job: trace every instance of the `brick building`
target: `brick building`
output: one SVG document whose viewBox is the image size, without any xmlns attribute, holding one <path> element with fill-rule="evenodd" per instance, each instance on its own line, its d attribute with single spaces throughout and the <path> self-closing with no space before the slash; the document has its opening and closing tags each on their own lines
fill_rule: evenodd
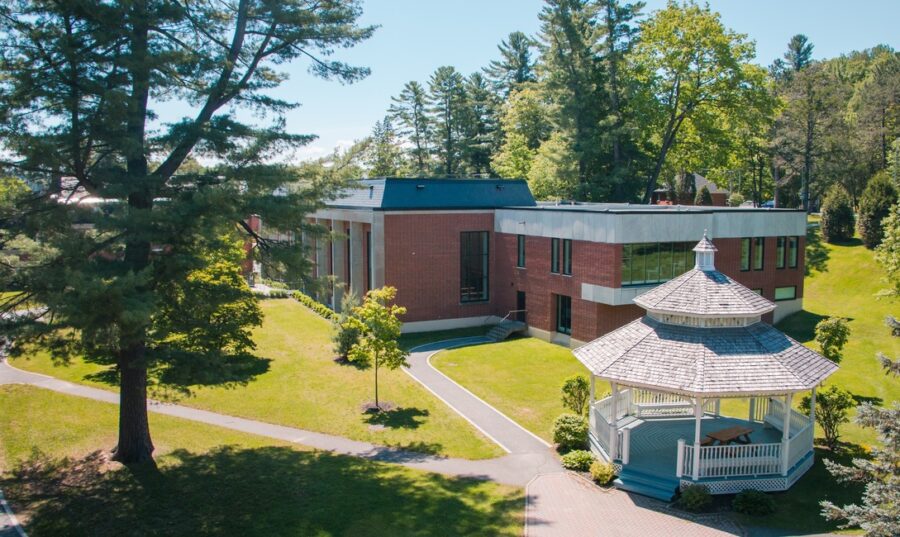
<svg viewBox="0 0 900 537">
<path fill-rule="evenodd" d="M 524 180 L 400 179 L 370 179 L 314 214 L 316 221 L 345 236 L 342 240 L 312 244 L 318 276 L 334 276 L 337 283 L 326 301 L 338 305 L 345 286 L 358 294 L 386 284 L 398 288 L 397 302 L 408 308 L 403 331 L 425 331 L 487 324 L 510 314 L 527 322 L 531 335 L 566 344 L 589 341 L 639 317 L 642 312 L 631 299 L 694 267 L 692 249 L 706 229 L 717 248 L 719 270 L 778 304 L 765 320 L 772 323 L 802 308 L 806 216 L 800 210 L 613 204 L 536 204 Z"/>
</svg>

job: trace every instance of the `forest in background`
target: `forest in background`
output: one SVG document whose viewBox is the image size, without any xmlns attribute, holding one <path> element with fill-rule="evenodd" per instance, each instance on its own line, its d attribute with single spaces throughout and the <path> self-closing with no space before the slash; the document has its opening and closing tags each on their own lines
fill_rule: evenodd
<svg viewBox="0 0 900 537">
<path fill-rule="evenodd" d="M 670 2 L 664 9 L 645 14 L 643 3 L 614 0 L 547 0 L 539 15 L 542 27 L 536 36 L 514 31 L 498 45 L 498 57 L 479 71 L 465 75 L 452 66 L 440 66 L 426 81 L 411 80 L 398 89 L 383 118 L 374 125 L 370 136 L 346 149 L 310 165 L 338 169 L 346 177 L 494 177 L 527 179 L 537 199 L 647 203 L 653 190 L 662 188 L 678 199 L 693 198 L 691 174 L 698 173 L 735 194 L 731 202 L 749 201 L 757 205 L 774 199 L 778 206 L 817 209 L 827 189 L 837 184 L 856 205 L 870 178 L 884 171 L 900 151 L 900 55 L 886 44 L 824 60 L 813 60 L 813 43 L 800 33 L 787 42 L 784 55 L 765 67 L 757 64 L 753 39 L 724 27 L 718 14 L 703 4 Z"/>
</svg>

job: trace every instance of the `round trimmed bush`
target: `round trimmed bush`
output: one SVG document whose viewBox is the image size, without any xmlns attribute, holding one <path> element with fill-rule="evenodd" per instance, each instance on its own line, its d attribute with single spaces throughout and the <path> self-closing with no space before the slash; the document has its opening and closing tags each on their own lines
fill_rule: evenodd
<svg viewBox="0 0 900 537">
<path fill-rule="evenodd" d="M 774 512 L 776 508 L 776 503 L 773 497 L 763 492 L 749 489 L 743 491 L 736 495 L 732 502 L 732 508 L 737 512 L 748 515 L 757 516 L 762 516 L 770 514 Z"/>
<path fill-rule="evenodd" d="M 734 207 L 738 207 L 742 205 L 745 201 L 744 195 L 736 192 L 731 194 L 728 198 L 727 202 L 729 206 Z"/>
<path fill-rule="evenodd" d="M 824 240 L 830 243 L 849 241 L 854 235 L 854 214 L 850 200 L 843 188 L 836 185 L 829 190 L 822 207 L 820 226 Z"/>
<path fill-rule="evenodd" d="M 606 485 L 611 481 L 615 475 L 615 468 L 611 463 L 598 460 L 595 460 L 590 466 L 590 474 L 594 482 L 601 486 Z"/>
<path fill-rule="evenodd" d="M 576 471 L 588 471 L 595 459 L 592 453 L 586 450 L 574 450 L 562 456 L 562 464 L 565 469 Z"/>
<path fill-rule="evenodd" d="M 569 413 L 560 415 L 555 421 L 552 432 L 553 436 L 553 440 L 557 445 L 559 450 L 565 452 L 576 449 L 583 449 L 587 446 L 588 438 L 588 423 L 583 417 Z"/>
<path fill-rule="evenodd" d="M 712 498 L 707 485 L 697 485 L 689 485 L 683 489 L 677 502 L 679 506 L 686 510 L 694 512 L 699 512 L 704 510 L 712 504 Z"/>
</svg>

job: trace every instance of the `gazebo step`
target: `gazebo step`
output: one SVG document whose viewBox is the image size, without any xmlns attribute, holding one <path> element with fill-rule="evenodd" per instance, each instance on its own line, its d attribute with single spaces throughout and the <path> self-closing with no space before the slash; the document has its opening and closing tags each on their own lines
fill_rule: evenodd
<svg viewBox="0 0 900 537">
<path fill-rule="evenodd" d="M 679 483 L 677 479 L 673 477 L 664 477 L 630 469 L 626 466 L 622 471 L 614 483 L 620 489 L 650 497 L 664 501 L 671 501 L 675 496 Z"/>
</svg>

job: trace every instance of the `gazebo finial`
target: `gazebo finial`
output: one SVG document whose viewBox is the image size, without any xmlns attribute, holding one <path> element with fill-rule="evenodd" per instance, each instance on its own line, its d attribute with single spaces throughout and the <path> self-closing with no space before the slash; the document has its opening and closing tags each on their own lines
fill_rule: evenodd
<svg viewBox="0 0 900 537">
<path fill-rule="evenodd" d="M 707 230 L 705 229 L 702 238 L 693 249 L 696 254 L 695 269 L 703 271 L 715 271 L 714 260 L 714 255 L 717 249 L 708 237 Z"/>
</svg>

